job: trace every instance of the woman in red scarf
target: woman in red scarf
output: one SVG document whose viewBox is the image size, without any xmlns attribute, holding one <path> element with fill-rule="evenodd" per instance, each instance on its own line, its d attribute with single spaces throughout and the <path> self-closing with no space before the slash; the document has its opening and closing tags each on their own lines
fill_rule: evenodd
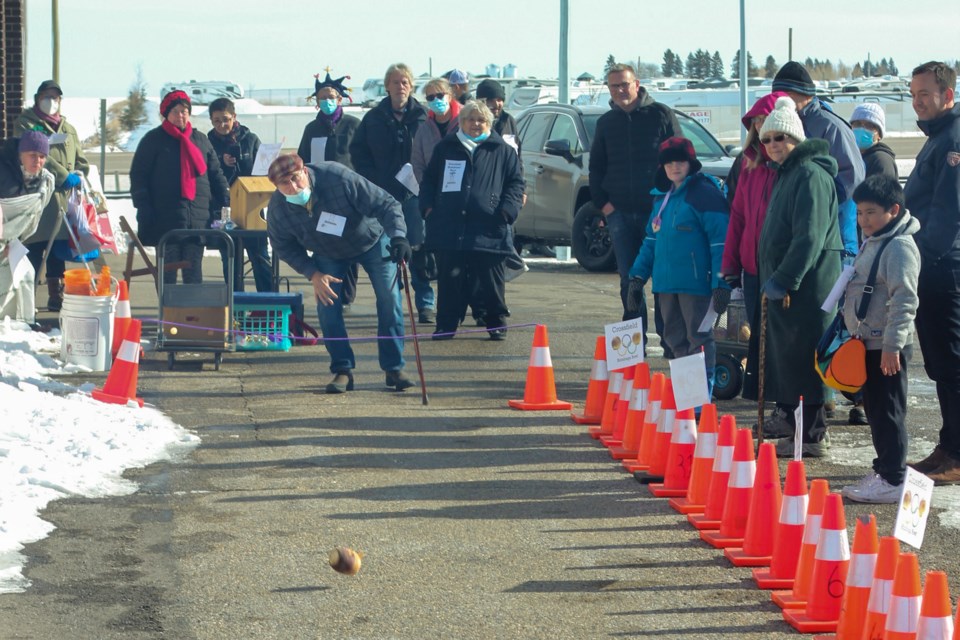
<svg viewBox="0 0 960 640">
<path fill-rule="evenodd" d="M 177 229 L 206 229 L 213 217 L 219 218 L 220 207 L 229 206 L 228 186 L 215 152 L 207 136 L 193 128 L 190 122 L 191 101 L 185 92 L 177 90 L 166 95 L 161 102 L 162 125 L 144 135 L 136 149 L 130 173 L 132 199 L 137 210 L 138 236 L 145 245 L 155 245 L 166 232 Z M 204 247 L 200 239 L 165 244 L 164 260 L 168 262 L 187 261 L 191 265 L 182 270 L 183 283 L 202 283 L 201 265 Z M 165 283 L 176 283 L 177 277 L 175 270 L 163 273 Z"/>
</svg>

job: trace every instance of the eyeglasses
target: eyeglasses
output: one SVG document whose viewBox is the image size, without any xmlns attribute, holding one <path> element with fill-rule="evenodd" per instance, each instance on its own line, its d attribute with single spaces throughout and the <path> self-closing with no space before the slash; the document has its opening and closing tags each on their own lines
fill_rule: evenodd
<svg viewBox="0 0 960 640">
<path fill-rule="evenodd" d="M 627 91 L 635 82 L 624 82 L 617 84 L 608 84 L 608 87 L 611 91 L 615 90 L 622 91 Z"/>
<path fill-rule="evenodd" d="M 768 145 L 774 142 L 782 142 L 788 137 L 787 134 L 778 134 L 767 138 L 763 138 L 759 141 L 764 145 Z"/>
<path fill-rule="evenodd" d="M 435 100 L 441 100 L 448 94 L 444 93 L 436 93 L 434 94 L 428 94 L 424 96 L 429 103 Z"/>
</svg>

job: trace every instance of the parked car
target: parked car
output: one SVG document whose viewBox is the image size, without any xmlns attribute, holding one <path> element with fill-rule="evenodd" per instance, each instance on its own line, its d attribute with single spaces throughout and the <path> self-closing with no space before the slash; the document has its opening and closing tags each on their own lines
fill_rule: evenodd
<svg viewBox="0 0 960 640">
<path fill-rule="evenodd" d="M 604 216 L 591 204 L 588 177 L 589 153 L 598 118 L 609 110 L 609 106 L 585 106 L 554 104 L 529 106 L 518 118 L 519 135 L 522 145 L 522 161 L 527 187 L 527 200 L 514 227 L 517 249 L 526 244 L 571 246 L 573 255 L 583 268 L 592 271 L 608 271 L 616 267 L 612 244 L 606 229 Z M 732 147 L 724 148 L 699 122 L 679 111 L 675 111 L 684 136 L 692 141 L 704 171 L 724 181 L 733 163 Z"/>
</svg>

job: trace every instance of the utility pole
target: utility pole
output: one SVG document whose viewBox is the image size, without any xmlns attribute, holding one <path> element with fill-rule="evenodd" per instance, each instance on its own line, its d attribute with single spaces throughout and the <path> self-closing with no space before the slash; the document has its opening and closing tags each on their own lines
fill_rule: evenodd
<svg viewBox="0 0 960 640">
<path fill-rule="evenodd" d="M 792 28 L 788 28 L 788 61 L 793 61 L 792 46 Z"/>
<path fill-rule="evenodd" d="M 740 0 L 740 49 L 739 64 L 740 68 L 739 72 L 740 84 L 740 113 L 747 113 L 748 91 L 749 80 L 748 75 L 748 55 L 746 46 L 745 13 L 745 0 Z M 740 128 L 741 146 L 745 144 L 747 130 L 742 127 Z"/>
<path fill-rule="evenodd" d="M 569 8 L 569 0 L 560 0 L 560 27 L 559 50 L 559 76 L 558 80 L 559 88 L 558 102 L 562 104 L 569 104 L 568 59 L 568 32 L 569 24 L 568 20 Z"/>
<path fill-rule="evenodd" d="M 60 53 L 59 30 L 59 0 L 51 0 L 52 42 L 52 79 L 59 84 L 59 63 Z"/>
</svg>

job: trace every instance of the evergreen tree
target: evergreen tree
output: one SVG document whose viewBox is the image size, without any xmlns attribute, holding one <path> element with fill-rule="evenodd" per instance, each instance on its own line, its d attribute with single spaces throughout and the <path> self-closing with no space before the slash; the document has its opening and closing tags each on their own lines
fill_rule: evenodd
<svg viewBox="0 0 960 640">
<path fill-rule="evenodd" d="M 699 62 L 694 54 L 692 52 L 687 55 L 685 70 L 685 76 L 691 78 L 699 78 L 703 77 L 699 73 Z"/>
<path fill-rule="evenodd" d="M 850 74 L 851 79 L 859 78 L 864 76 L 863 70 L 861 65 L 858 61 L 853 68 Z"/>
<path fill-rule="evenodd" d="M 606 77 L 611 67 L 617 63 L 613 55 L 614 54 L 609 54 L 603 69 L 603 73 L 604 77 Z"/>
<path fill-rule="evenodd" d="M 888 59 L 889 74 L 896 76 L 899 76 L 899 70 L 896 65 L 892 57 Z"/>
<path fill-rule="evenodd" d="M 675 60 L 676 56 L 669 47 L 663 54 L 663 63 L 661 67 L 662 75 L 665 77 L 673 77 L 676 66 L 676 62 Z"/>
<path fill-rule="evenodd" d="M 142 68 L 139 64 L 136 69 L 136 75 L 134 83 L 131 85 L 127 100 L 126 106 L 123 110 L 119 118 L 120 124 L 124 131 L 132 131 L 147 120 L 146 110 L 147 86 L 143 78 Z"/>
<path fill-rule="evenodd" d="M 890 73 L 887 61 L 885 57 L 880 60 L 877 70 L 877 75 L 887 75 Z"/>
<path fill-rule="evenodd" d="M 738 49 L 731 64 L 731 79 L 740 79 L 740 52 Z M 756 76 L 759 72 L 759 68 L 754 63 L 751 53 L 748 50 L 747 61 L 747 71 L 748 77 Z"/>
<path fill-rule="evenodd" d="M 715 51 L 711 59 L 710 72 L 709 76 L 724 77 L 724 67 L 722 59 L 719 53 L 719 51 Z"/>
<path fill-rule="evenodd" d="M 765 62 L 764 70 L 764 74 L 765 78 L 774 78 L 779 69 L 779 67 L 775 59 L 772 55 L 768 55 Z"/>
</svg>

